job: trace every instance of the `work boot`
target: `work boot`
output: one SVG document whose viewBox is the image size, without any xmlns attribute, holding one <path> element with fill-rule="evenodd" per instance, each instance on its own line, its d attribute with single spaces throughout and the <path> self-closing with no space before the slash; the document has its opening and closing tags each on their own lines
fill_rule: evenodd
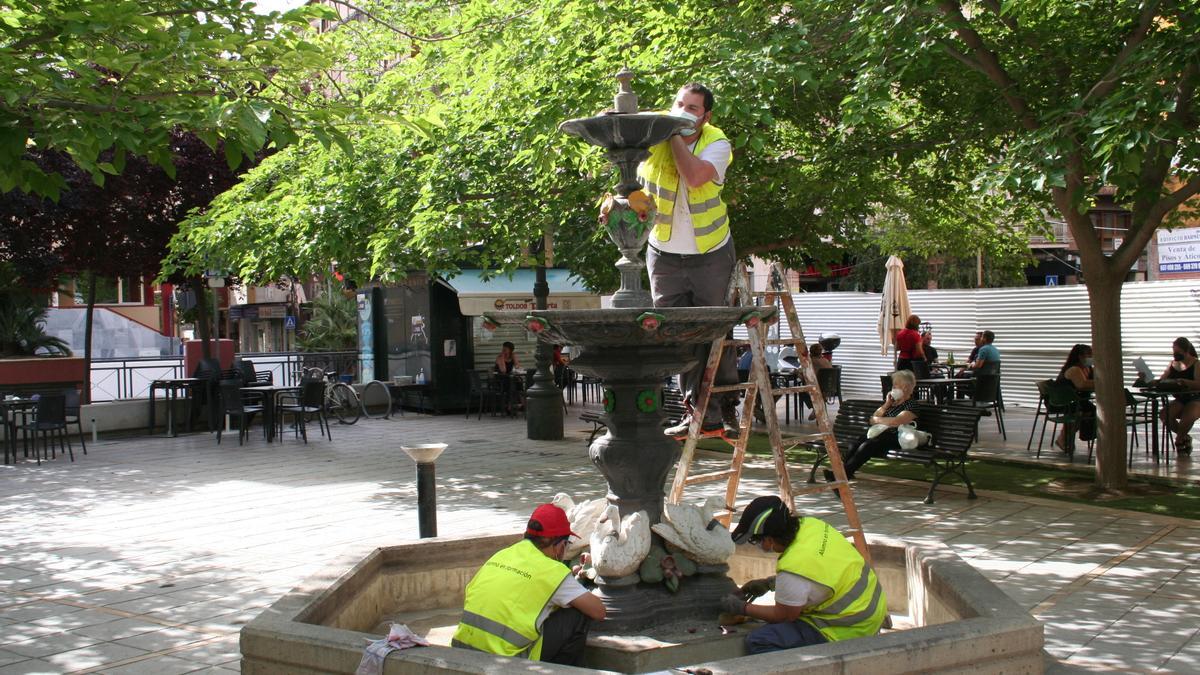
<svg viewBox="0 0 1200 675">
<path fill-rule="evenodd" d="M 664 429 L 664 435 L 671 437 L 677 437 L 683 435 L 687 435 L 693 417 L 689 414 L 685 414 L 677 423 Z"/>
</svg>

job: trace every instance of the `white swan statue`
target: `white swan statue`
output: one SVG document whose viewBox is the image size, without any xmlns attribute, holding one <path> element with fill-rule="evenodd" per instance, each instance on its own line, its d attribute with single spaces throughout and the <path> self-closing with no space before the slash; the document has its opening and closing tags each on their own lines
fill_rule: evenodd
<svg viewBox="0 0 1200 675">
<path fill-rule="evenodd" d="M 568 547 L 564 555 L 564 560 L 573 560 L 589 548 L 591 536 L 608 506 L 607 498 L 600 498 L 587 501 L 576 504 L 570 496 L 564 493 L 557 493 L 550 502 L 566 511 L 572 530 L 578 535 L 578 539 L 573 539 L 568 543 Z"/>
<path fill-rule="evenodd" d="M 651 541 L 649 517 L 645 511 L 639 511 L 621 519 L 617 506 L 609 505 L 596 530 L 592 533 L 590 543 L 592 565 L 599 575 L 610 578 L 620 577 L 635 573 L 649 552 Z"/>
<path fill-rule="evenodd" d="M 708 565 L 725 563 L 734 553 L 735 547 L 728 530 L 715 517 L 715 513 L 724 507 L 724 500 L 720 495 L 707 498 L 702 506 L 683 504 L 664 504 L 663 522 L 653 525 L 652 530 L 692 560 L 700 564 Z"/>
</svg>

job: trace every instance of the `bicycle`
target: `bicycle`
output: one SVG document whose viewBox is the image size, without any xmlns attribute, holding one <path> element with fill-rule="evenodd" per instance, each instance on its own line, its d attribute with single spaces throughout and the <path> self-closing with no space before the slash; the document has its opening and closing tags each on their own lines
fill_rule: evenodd
<svg viewBox="0 0 1200 675">
<path fill-rule="evenodd" d="M 327 416 L 335 417 L 342 425 L 351 425 L 356 423 L 362 414 L 362 406 L 358 395 L 350 385 L 337 380 L 337 372 L 316 367 L 304 369 L 304 378 L 319 380 L 325 382 L 325 392 L 324 403 Z"/>
</svg>

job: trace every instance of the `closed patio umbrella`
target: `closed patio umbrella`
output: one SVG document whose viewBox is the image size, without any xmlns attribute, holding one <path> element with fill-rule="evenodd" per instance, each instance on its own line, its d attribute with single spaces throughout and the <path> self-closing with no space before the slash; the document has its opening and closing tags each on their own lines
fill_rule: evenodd
<svg viewBox="0 0 1200 675">
<path fill-rule="evenodd" d="M 903 328 L 911 312 L 904 273 L 904 264 L 898 256 L 890 256 L 886 264 L 886 273 L 882 296 L 878 329 L 882 354 L 887 355 L 889 346 L 893 345 L 896 333 Z"/>
</svg>

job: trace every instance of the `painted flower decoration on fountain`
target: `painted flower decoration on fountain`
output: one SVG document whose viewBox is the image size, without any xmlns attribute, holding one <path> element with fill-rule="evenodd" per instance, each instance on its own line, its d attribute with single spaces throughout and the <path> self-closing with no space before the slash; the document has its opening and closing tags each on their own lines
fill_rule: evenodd
<svg viewBox="0 0 1200 675">
<path fill-rule="evenodd" d="M 666 318 L 664 314 L 653 312 L 644 312 L 637 317 L 637 320 L 643 329 L 647 331 L 654 331 L 658 329 L 660 325 L 664 322 Z"/>
<path fill-rule="evenodd" d="M 747 328 L 756 328 L 763 319 L 761 312 L 755 310 L 746 313 L 741 317 L 739 321 L 747 326 Z"/>
<path fill-rule="evenodd" d="M 490 331 L 494 331 L 499 328 L 499 324 L 494 320 L 494 318 L 487 314 L 483 314 L 482 317 L 483 322 L 482 327 L 486 330 Z"/>
<path fill-rule="evenodd" d="M 637 396 L 637 406 L 640 411 L 644 413 L 652 413 L 659 409 L 659 391 L 652 389 L 646 389 L 639 392 Z"/>
<path fill-rule="evenodd" d="M 550 328 L 550 323 L 544 318 L 532 315 L 528 315 L 525 320 L 525 325 L 526 329 L 533 333 L 538 334 Z"/>
<path fill-rule="evenodd" d="M 613 412 L 615 405 L 615 393 L 610 389 L 605 389 L 603 393 L 602 401 L 601 401 L 603 409 L 607 414 Z"/>
</svg>

